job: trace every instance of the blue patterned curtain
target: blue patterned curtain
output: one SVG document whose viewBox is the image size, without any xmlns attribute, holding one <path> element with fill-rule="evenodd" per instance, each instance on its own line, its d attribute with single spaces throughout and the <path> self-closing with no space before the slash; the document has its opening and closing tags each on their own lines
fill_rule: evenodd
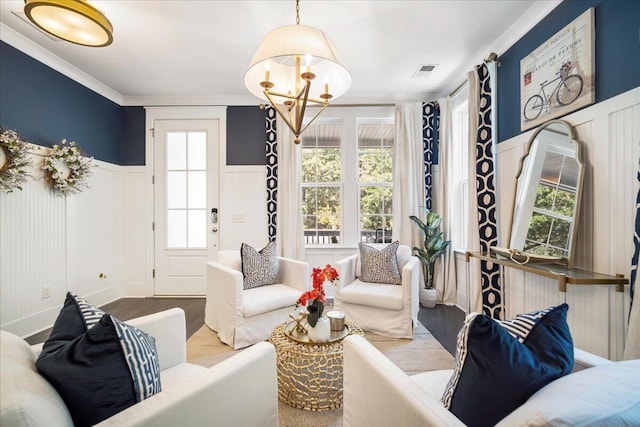
<svg viewBox="0 0 640 427">
<path fill-rule="evenodd" d="M 423 144 L 424 160 L 425 174 L 424 178 L 425 190 L 425 206 L 428 210 L 432 210 L 432 169 L 434 158 L 434 142 L 438 131 L 439 119 L 439 107 L 437 102 L 422 103 L 423 129 Z"/>
<path fill-rule="evenodd" d="M 635 285 L 637 276 L 638 268 L 638 263 L 640 255 L 640 190 L 639 188 L 636 200 L 636 207 L 635 226 L 633 239 L 634 249 L 634 253 L 632 257 L 631 263 L 630 280 L 630 314 L 633 303 L 635 289 Z M 640 167 L 637 175 L 637 179 L 640 183 Z"/>
<path fill-rule="evenodd" d="M 476 180 L 480 246 L 482 252 L 489 252 L 491 246 L 497 246 L 498 240 L 496 214 L 495 179 L 495 166 L 493 156 L 493 145 L 491 113 L 492 109 L 491 90 L 489 71 L 486 65 L 482 64 L 476 68 L 479 86 L 478 123 L 476 145 Z M 501 299 L 499 265 L 481 260 L 481 282 L 483 313 L 497 319 L 501 318 L 503 303 Z"/>
<path fill-rule="evenodd" d="M 276 110 L 272 107 L 268 105 L 265 109 L 266 150 L 266 159 L 267 177 L 266 181 L 267 193 L 267 203 L 268 229 L 269 241 L 275 241 L 276 237 L 277 209 L 277 196 L 278 166 L 277 143 L 276 120 Z"/>
</svg>

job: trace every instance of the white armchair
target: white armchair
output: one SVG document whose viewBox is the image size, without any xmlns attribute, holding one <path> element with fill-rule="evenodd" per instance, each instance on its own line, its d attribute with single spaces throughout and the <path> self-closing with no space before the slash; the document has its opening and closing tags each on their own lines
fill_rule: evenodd
<svg viewBox="0 0 640 427">
<path fill-rule="evenodd" d="M 410 376 L 404 372 L 363 337 L 352 335 L 344 339 L 344 388 L 343 427 L 384 427 L 393 425 L 406 427 L 441 426 L 464 427 L 464 423 L 442 405 L 440 401 L 453 370 L 429 371 Z M 571 425 L 624 426 L 637 425 L 640 418 L 640 383 L 637 379 L 640 371 L 640 360 L 612 362 L 581 350 L 574 349 L 575 364 L 584 369 L 554 380 L 532 396 L 522 405 L 500 421 L 496 427 Z"/>
<path fill-rule="evenodd" d="M 335 308 L 345 313 L 346 318 L 358 324 L 363 330 L 372 332 L 385 336 L 400 338 L 413 338 L 414 329 L 419 309 L 419 260 L 411 254 L 411 249 L 405 245 L 399 245 L 397 252 L 398 264 L 402 280 L 402 285 L 391 284 L 369 283 L 360 281 L 360 265 L 359 254 L 355 254 L 336 262 L 336 269 L 339 274 L 339 283 L 335 290 Z M 386 245 L 370 245 L 379 248 Z"/>
<path fill-rule="evenodd" d="M 205 311 L 205 322 L 208 327 L 217 332 L 221 341 L 235 349 L 242 348 L 268 339 L 273 329 L 288 319 L 288 315 L 294 310 L 296 302 L 302 293 L 309 288 L 309 268 L 307 263 L 286 258 L 278 257 L 281 283 L 243 290 L 243 279 L 240 250 L 224 250 L 219 252 L 216 260 L 207 264 L 207 293 Z"/>
<path fill-rule="evenodd" d="M 126 321 L 155 337 L 160 364 L 162 391 L 100 422 L 97 426 L 194 426 L 213 425 L 278 426 L 278 406 L 275 349 L 270 343 L 261 343 L 210 368 L 186 363 L 186 332 L 184 310 L 176 308 Z M 2 378 L 0 396 L 0 426 L 73 426 L 73 422 L 62 398 L 44 377 L 40 375 L 35 366 L 35 361 L 43 345 L 29 346 L 22 338 L 5 331 L 0 331 L 0 342 Z"/>
</svg>

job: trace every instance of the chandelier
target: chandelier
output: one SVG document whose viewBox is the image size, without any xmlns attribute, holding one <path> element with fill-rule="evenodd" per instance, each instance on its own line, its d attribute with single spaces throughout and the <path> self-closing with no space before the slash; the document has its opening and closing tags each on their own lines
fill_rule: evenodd
<svg viewBox="0 0 640 427">
<path fill-rule="evenodd" d="M 67 41 L 84 46 L 101 47 L 111 44 L 113 40 L 113 26 L 103 13 L 84 0 L 25 0 L 24 10 L 26 15 L 37 27 L 54 36 Z"/>
<path fill-rule="evenodd" d="M 271 104 L 294 134 L 294 142 L 299 145 L 301 133 L 329 106 L 329 100 L 338 98 L 347 91 L 351 83 L 351 76 L 345 67 L 340 63 L 335 47 L 323 31 L 310 26 L 300 25 L 299 8 L 299 0 L 296 0 L 296 24 L 277 28 L 268 33 L 258 48 L 245 75 L 245 84 L 250 92 Z M 304 121 L 305 112 L 308 106 L 321 107 L 309 121 Z M 318 83 L 312 85 L 315 79 Z"/>
</svg>

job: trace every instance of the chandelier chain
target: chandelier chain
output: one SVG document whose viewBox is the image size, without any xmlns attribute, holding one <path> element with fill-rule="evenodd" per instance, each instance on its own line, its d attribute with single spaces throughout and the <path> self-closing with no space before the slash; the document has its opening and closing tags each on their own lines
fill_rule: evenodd
<svg viewBox="0 0 640 427">
<path fill-rule="evenodd" d="M 300 20 L 299 11 L 300 11 L 299 6 L 299 0 L 296 0 L 296 25 L 298 25 L 300 24 Z"/>
</svg>

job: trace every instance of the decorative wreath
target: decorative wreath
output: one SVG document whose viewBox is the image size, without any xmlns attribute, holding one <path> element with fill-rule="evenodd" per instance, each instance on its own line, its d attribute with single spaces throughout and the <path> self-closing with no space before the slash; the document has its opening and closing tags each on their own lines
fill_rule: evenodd
<svg viewBox="0 0 640 427">
<path fill-rule="evenodd" d="M 10 193 L 16 188 L 22 191 L 22 185 L 27 179 L 29 175 L 25 170 L 31 163 L 28 153 L 28 144 L 20 139 L 18 134 L 12 130 L 0 128 L 0 146 L 5 158 L 4 163 L 0 165 L 0 191 L 6 193 Z"/>
<path fill-rule="evenodd" d="M 54 145 L 45 158 L 42 166 L 46 173 L 46 177 L 53 192 L 62 195 L 76 194 L 82 192 L 82 188 L 89 188 L 88 179 L 92 173 L 91 169 L 93 166 L 93 157 L 83 157 L 75 141 L 68 142 L 64 138 L 60 145 Z M 62 164 L 66 165 L 68 171 L 61 167 Z"/>
</svg>

